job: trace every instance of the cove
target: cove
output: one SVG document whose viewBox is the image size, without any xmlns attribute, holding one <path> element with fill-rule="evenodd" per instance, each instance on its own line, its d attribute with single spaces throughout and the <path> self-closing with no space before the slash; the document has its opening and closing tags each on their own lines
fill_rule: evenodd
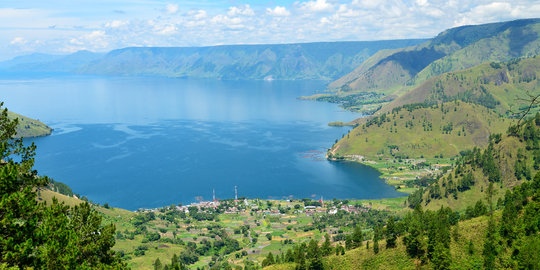
<svg viewBox="0 0 540 270">
<path fill-rule="evenodd" d="M 24 77 L 0 80 L 0 95 L 9 109 L 27 116 L 39 119 L 55 129 L 51 136 L 26 140 L 35 142 L 38 148 L 35 167 L 39 173 L 68 184 L 75 192 L 86 196 L 92 201 L 132 210 L 212 199 L 213 188 L 218 199 L 234 198 L 234 186 L 238 186 L 239 197 L 270 199 L 303 198 L 338 198 L 371 199 L 404 196 L 380 180 L 377 170 L 361 164 L 346 162 L 328 162 L 324 157 L 326 150 L 339 138 L 348 132 L 351 127 L 330 127 L 326 124 L 333 121 L 350 121 L 360 115 L 340 109 L 336 104 L 298 100 L 299 96 L 312 94 L 326 87 L 323 81 L 233 81 L 130 77 L 56 76 L 41 78 Z"/>
</svg>

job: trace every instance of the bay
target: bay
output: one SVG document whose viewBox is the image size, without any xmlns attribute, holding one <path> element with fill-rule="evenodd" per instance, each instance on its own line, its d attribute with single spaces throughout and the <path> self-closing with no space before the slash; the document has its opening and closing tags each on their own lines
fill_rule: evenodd
<svg viewBox="0 0 540 270">
<path fill-rule="evenodd" d="M 213 189 L 219 199 L 233 198 L 236 185 L 239 197 L 280 199 L 293 198 L 339 198 L 370 199 L 403 196 L 381 180 L 377 171 L 367 166 L 350 162 L 330 162 L 324 159 L 325 152 L 336 140 L 347 133 L 350 127 L 330 127 L 326 124 L 333 121 L 349 121 L 361 116 L 341 109 L 335 104 L 298 100 L 299 96 L 314 94 L 325 87 L 324 81 L 233 81 L 132 77 L 57 76 L 38 78 L 21 77 L 14 79 L 0 79 L 0 96 L 10 110 L 39 119 L 54 128 L 53 135 L 29 140 L 37 143 L 36 168 L 39 173 L 68 184 L 75 192 L 86 196 L 93 201 L 127 209 L 150 208 L 180 203 L 185 204 L 199 200 L 211 200 Z"/>
</svg>

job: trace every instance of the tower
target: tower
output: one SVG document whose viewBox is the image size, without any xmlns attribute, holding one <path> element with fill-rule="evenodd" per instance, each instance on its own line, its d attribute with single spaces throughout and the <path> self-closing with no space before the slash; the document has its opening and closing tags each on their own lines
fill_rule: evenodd
<svg viewBox="0 0 540 270">
<path fill-rule="evenodd" d="M 215 194 L 215 189 L 213 189 L 213 201 L 215 202 L 216 201 Z"/>
<path fill-rule="evenodd" d="M 235 202 L 239 201 L 238 200 L 237 195 L 237 186 L 235 186 Z"/>
</svg>

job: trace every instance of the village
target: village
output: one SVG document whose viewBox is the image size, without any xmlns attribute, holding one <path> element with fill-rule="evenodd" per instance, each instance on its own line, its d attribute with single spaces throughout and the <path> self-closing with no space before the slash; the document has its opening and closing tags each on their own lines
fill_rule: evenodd
<svg viewBox="0 0 540 270">
<path fill-rule="evenodd" d="M 132 214 L 117 216 L 118 229 L 116 250 L 124 254 L 123 258 L 135 267 L 149 267 L 155 259 L 176 254 L 192 269 L 219 262 L 227 262 L 237 266 L 245 263 L 259 265 L 270 252 L 275 255 L 284 254 L 295 245 L 312 239 L 322 243 L 328 237 L 336 246 L 348 247 L 347 240 L 359 223 L 363 227 L 371 220 L 385 218 L 389 212 L 380 210 L 367 201 L 340 199 L 325 200 L 321 197 L 317 200 L 313 198 L 273 200 L 267 199 L 251 199 L 235 195 L 234 199 L 219 199 L 214 196 L 212 201 L 202 200 L 184 205 L 173 205 L 152 209 L 140 209 Z M 152 260 L 142 260 L 143 256 Z M 228 243 L 220 248 L 222 242 Z"/>
<path fill-rule="evenodd" d="M 259 214 L 277 215 L 298 214 L 308 214 L 308 215 L 316 213 L 321 214 L 335 214 L 340 210 L 347 212 L 347 213 L 358 214 L 362 212 L 367 213 L 371 208 L 371 206 L 362 204 L 361 205 L 343 204 L 340 200 L 337 206 L 333 201 L 311 201 L 307 203 L 310 205 L 298 207 L 301 204 L 305 202 L 302 200 L 295 201 L 289 200 L 284 201 L 276 200 L 264 200 L 276 207 L 265 207 L 260 205 L 261 200 L 256 199 L 252 200 L 244 199 L 240 201 L 235 201 L 231 204 L 231 200 L 217 201 L 203 201 L 186 205 L 176 206 L 176 209 L 189 215 L 190 209 L 197 208 L 199 212 L 204 212 L 212 210 L 213 212 L 217 209 L 222 209 L 224 214 L 232 214 L 247 213 L 251 212 Z M 310 204 L 319 203 L 316 205 L 312 205 Z"/>
<path fill-rule="evenodd" d="M 248 213 L 270 215 L 307 214 L 305 215 L 320 214 L 327 214 L 332 215 L 337 214 L 339 210 L 352 214 L 366 213 L 373 207 L 369 204 L 363 204 L 356 202 L 353 204 L 349 204 L 349 200 L 340 200 L 334 199 L 331 201 L 324 201 L 322 197 L 318 200 L 306 199 L 302 199 L 294 200 L 290 199 L 284 200 L 270 200 L 250 199 L 243 197 L 238 199 L 237 188 L 235 185 L 235 200 L 230 199 L 220 200 L 215 198 L 215 189 L 213 192 L 213 201 L 200 201 L 185 205 L 179 205 L 175 206 L 176 210 L 188 214 L 195 209 L 199 213 L 212 213 L 233 214 Z M 149 211 L 152 212 L 158 211 L 161 209 L 158 208 L 154 209 L 141 209 L 138 211 L 145 212 Z"/>
</svg>

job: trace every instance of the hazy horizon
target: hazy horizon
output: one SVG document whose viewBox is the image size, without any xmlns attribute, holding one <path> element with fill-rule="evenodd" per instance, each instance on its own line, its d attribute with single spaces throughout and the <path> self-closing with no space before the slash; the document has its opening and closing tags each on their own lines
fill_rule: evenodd
<svg viewBox="0 0 540 270">
<path fill-rule="evenodd" d="M 105 52 L 126 47 L 194 47 L 222 45 L 275 44 L 345 41 L 365 41 L 418 38 L 431 38 L 443 30 L 461 25 L 480 24 L 533 17 L 540 13 L 540 2 L 527 0 L 513 1 L 480 1 L 460 0 L 443 2 L 387 0 L 378 2 L 358 0 L 325 0 L 303 1 L 286 0 L 272 1 L 229 0 L 209 1 L 177 1 L 143 0 L 134 2 L 125 0 L 105 1 L 77 1 L 70 4 L 60 0 L 46 1 L 21 1 L 7 0 L 0 8 L 0 61 L 34 53 L 57 54 L 67 54 L 82 50 Z"/>
</svg>

